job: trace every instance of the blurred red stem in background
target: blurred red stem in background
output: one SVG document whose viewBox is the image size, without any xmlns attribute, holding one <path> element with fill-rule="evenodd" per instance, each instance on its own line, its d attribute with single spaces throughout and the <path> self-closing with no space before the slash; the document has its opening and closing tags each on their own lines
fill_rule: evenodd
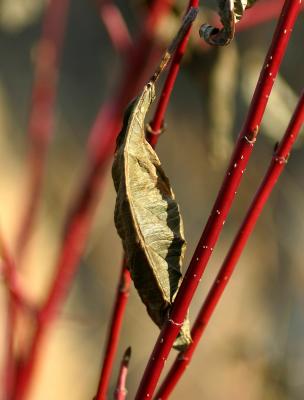
<svg viewBox="0 0 304 400">
<path fill-rule="evenodd" d="M 15 378 L 15 370 L 14 347 L 16 313 L 16 300 L 11 290 L 15 283 L 15 277 L 16 267 L 11 257 L 1 233 L 0 235 L 0 254 L 2 265 L 2 271 L 7 287 L 7 299 L 6 320 L 5 331 L 6 341 L 5 356 L 3 366 L 3 372 L 1 377 L 3 380 L 1 386 L 0 397 L 4 399 L 10 399 L 13 393 L 13 390 Z"/>
<path fill-rule="evenodd" d="M 110 0 L 99 0 L 99 11 L 101 19 L 104 24 L 113 45 L 119 54 L 125 54 L 132 49 L 133 45 L 131 37 L 129 33 L 128 28 L 122 16 L 120 11 L 116 5 Z"/>
<path fill-rule="evenodd" d="M 238 261 L 261 213 L 276 183 L 286 164 L 293 145 L 297 138 L 304 121 L 304 92 L 303 92 L 286 132 L 279 145 L 275 153 L 265 176 L 252 202 L 244 220 L 236 236 L 220 270 L 204 302 L 192 329 L 191 334 L 193 341 L 186 351 L 179 353 L 165 379 L 158 391 L 155 399 L 163 400 L 167 399 L 180 379 L 191 360 L 194 352 L 225 289 L 230 279 Z"/>
<path fill-rule="evenodd" d="M 53 281 L 47 298 L 40 312 L 36 331 L 27 358 L 20 369 L 15 396 L 15 400 L 21 400 L 26 398 L 34 373 L 43 341 L 48 329 L 56 317 L 74 279 L 90 228 L 93 214 L 97 205 L 98 195 L 106 169 L 113 154 L 115 140 L 121 124 L 121 120 L 125 106 L 135 94 L 146 77 L 142 77 L 143 64 L 148 63 L 152 48 L 154 35 L 158 22 L 170 10 L 171 0 L 154 0 L 151 5 L 136 46 L 129 56 L 123 79 L 118 88 L 116 95 L 102 107 L 93 126 L 89 139 L 89 156 L 87 172 L 67 218 L 64 235 Z"/>
<path fill-rule="evenodd" d="M 35 74 L 32 92 L 32 100 L 28 126 L 29 144 L 28 159 L 29 173 L 27 185 L 25 206 L 17 235 L 16 249 L 17 259 L 21 260 L 27 244 L 30 238 L 35 220 L 41 195 L 43 180 L 48 149 L 53 131 L 54 105 L 57 91 L 58 71 L 62 50 L 67 18 L 69 6 L 69 0 L 50 0 L 47 5 L 44 18 L 41 37 L 38 43 L 37 50 L 35 56 Z"/>
<path fill-rule="evenodd" d="M 121 364 L 117 383 L 115 392 L 114 397 L 115 400 L 125 400 L 127 395 L 126 382 L 128 371 L 129 364 L 131 356 L 131 347 L 129 347 L 125 352 Z M 99 397 L 97 397 L 96 400 L 99 400 Z"/>
<path fill-rule="evenodd" d="M 151 399 L 169 353 L 187 313 L 191 301 L 212 253 L 235 196 L 237 190 L 253 149 L 258 131 L 268 100 L 272 87 L 288 43 L 291 32 L 300 9 L 300 2 L 296 0 L 286 0 L 268 53 L 266 57 L 245 123 L 239 137 L 222 185 L 207 223 L 176 297 L 169 316 L 160 333 L 146 368 L 135 398 L 137 400 Z"/>
<path fill-rule="evenodd" d="M 110 326 L 107 338 L 101 375 L 96 400 L 102 400 L 106 399 L 110 378 L 117 349 L 125 310 L 127 303 L 131 279 L 127 266 L 126 259 L 123 260 L 120 276 L 120 281 L 116 292 L 115 303 L 113 309 Z M 150 129 L 148 133 L 148 140 L 153 147 L 156 146 L 163 123 L 164 117 L 169 101 L 179 70 L 181 61 L 186 49 L 191 29 L 191 26 L 178 46 L 174 54 L 162 92 L 152 121 L 150 124 Z M 198 0 L 190 0 L 188 8 L 198 6 Z"/>
</svg>

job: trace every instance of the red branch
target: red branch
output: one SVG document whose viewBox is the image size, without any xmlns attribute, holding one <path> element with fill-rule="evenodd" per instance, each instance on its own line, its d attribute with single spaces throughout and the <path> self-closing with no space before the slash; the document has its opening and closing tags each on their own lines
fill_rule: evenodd
<svg viewBox="0 0 304 400">
<path fill-rule="evenodd" d="M 180 43 L 175 53 L 169 70 L 168 75 L 163 88 L 160 99 L 157 106 L 153 119 L 150 125 L 151 130 L 148 139 L 150 144 L 155 147 L 157 143 L 159 135 L 162 131 L 164 118 L 173 89 L 180 67 L 181 61 L 185 52 L 188 42 L 191 30 L 191 26 L 183 39 Z M 199 3 L 199 0 L 189 0 L 188 10 L 192 7 L 198 7 Z"/>
<path fill-rule="evenodd" d="M 38 44 L 37 53 L 35 56 L 35 75 L 32 92 L 32 101 L 28 126 L 30 145 L 28 156 L 29 172 L 27 187 L 27 196 L 22 218 L 17 237 L 16 252 L 18 259 L 21 259 L 26 246 L 29 240 L 32 230 L 37 211 L 42 188 L 47 153 L 53 130 L 54 106 L 57 91 L 58 69 L 61 56 L 69 4 L 69 0 L 51 0 L 48 4 L 44 18 L 41 37 Z"/>
<path fill-rule="evenodd" d="M 123 358 L 120 369 L 117 383 L 115 392 L 114 397 L 115 400 L 125 400 L 127 395 L 126 382 L 131 354 L 131 347 L 129 347 L 125 352 Z M 95 400 L 99 400 L 98 396 Z"/>
<path fill-rule="evenodd" d="M 98 195 L 103 182 L 103 177 L 113 153 L 115 139 L 120 127 L 124 109 L 127 103 L 134 95 L 144 80 L 142 73 L 144 62 L 148 63 L 152 48 L 154 34 L 159 21 L 169 10 L 172 0 L 154 0 L 152 4 L 142 30 L 140 34 L 138 44 L 129 56 L 124 77 L 116 93 L 111 100 L 104 105 L 97 116 L 90 135 L 89 154 L 87 173 L 66 221 L 66 227 L 53 282 L 48 296 L 41 310 L 34 338 L 26 360 L 20 368 L 15 399 L 22 400 L 27 394 L 39 357 L 41 346 L 49 327 L 56 317 L 74 279 L 90 228 L 94 211 L 97 205 Z"/>
<path fill-rule="evenodd" d="M 135 398 L 137 400 L 151 399 L 169 353 L 186 315 L 193 296 L 208 262 L 230 209 L 245 169 L 249 160 L 270 93 L 282 59 L 286 49 L 292 29 L 300 9 L 300 0 L 286 0 L 280 18 L 275 34 L 264 64 L 251 104 L 247 118 L 240 134 L 226 175 L 203 233 L 199 242 L 175 300 L 170 314 L 161 331 L 146 368 Z"/>
<path fill-rule="evenodd" d="M 115 303 L 112 314 L 110 328 L 107 337 L 107 341 L 105 349 L 105 353 L 99 385 L 98 392 L 96 400 L 104 400 L 109 386 L 110 377 L 117 348 L 124 314 L 127 303 L 129 289 L 131 280 L 129 272 L 127 268 L 126 260 L 124 260 L 122 266 L 119 285 L 116 294 Z M 189 38 L 191 26 L 176 49 L 157 107 L 152 121 L 150 125 L 150 132 L 148 140 L 153 147 L 155 147 L 159 137 L 159 133 L 163 124 L 164 117 L 179 69 L 181 61 L 186 49 Z M 188 8 L 198 6 L 198 0 L 190 0 Z"/>
<path fill-rule="evenodd" d="M 16 316 L 16 304 L 15 297 L 12 292 L 12 286 L 15 286 L 15 277 L 16 267 L 11 257 L 7 247 L 1 234 L 0 235 L 0 255 L 2 259 L 2 271 L 7 287 L 7 301 L 6 320 L 5 335 L 6 339 L 5 346 L 6 346 L 5 353 L 5 357 L 3 365 L 3 383 L 2 381 L 3 398 L 11 398 L 13 391 L 15 376 L 15 365 L 13 343 L 14 345 L 14 337 L 15 329 L 14 331 Z"/>
<path fill-rule="evenodd" d="M 191 332 L 193 341 L 186 351 L 179 354 L 172 366 L 160 388 L 155 398 L 164 400 L 169 398 L 169 396 L 180 379 L 191 360 L 194 352 L 222 295 L 230 279 L 238 261 L 264 207 L 274 187 L 288 160 L 289 154 L 303 124 L 304 120 L 304 92 L 303 92 L 286 132 L 275 153 L 265 176 L 252 202 L 244 220 L 235 238 L 231 247 L 199 313 Z"/>
<path fill-rule="evenodd" d="M 112 369 L 118 345 L 123 319 L 129 295 L 131 277 L 126 265 L 126 260 L 123 260 L 123 265 L 122 265 L 119 283 L 116 294 L 115 303 L 112 314 L 111 322 L 107 336 L 107 341 L 105 349 L 105 353 L 96 400 L 106 400 Z"/>
</svg>

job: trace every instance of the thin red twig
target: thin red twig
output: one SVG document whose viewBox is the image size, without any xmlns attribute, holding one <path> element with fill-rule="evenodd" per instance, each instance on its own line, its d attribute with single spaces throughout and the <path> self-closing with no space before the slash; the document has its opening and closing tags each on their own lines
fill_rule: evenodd
<svg viewBox="0 0 304 400">
<path fill-rule="evenodd" d="M 230 279 L 238 261 L 264 207 L 279 177 L 286 165 L 292 147 L 297 138 L 304 121 L 304 92 L 303 92 L 286 132 L 279 145 L 274 155 L 263 180 L 250 206 L 243 222 L 213 284 L 206 298 L 195 322 L 191 332 L 193 341 L 186 351 L 179 354 L 176 358 L 171 368 L 158 391 L 155 399 L 167 400 L 190 362 L 193 354 L 205 330 L 216 307 Z"/>
<path fill-rule="evenodd" d="M 35 56 L 35 75 L 32 92 L 32 101 L 28 125 L 29 143 L 28 161 L 29 169 L 29 173 L 27 185 L 25 206 L 17 237 L 16 249 L 17 259 L 21 259 L 32 232 L 42 188 L 47 153 L 53 131 L 54 106 L 57 90 L 58 71 L 62 50 L 68 12 L 69 6 L 69 0 L 50 0 L 46 9 L 43 24 L 41 37 L 38 44 L 37 52 Z"/>
<path fill-rule="evenodd" d="M 120 280 L 116 294 L 115 303 L 112 314 L 110 327 L 107 337 L 107 343 L 105 349 L 105 353 L 99 385 L 98 392 L 96 400 L 105 400 L 107 392 L 114 360 L 118 345 L 119 338 L 124 314 L 127 303 L 129 289 L 131 280 L 129 272 L 127 268 L 126 260 L 124 260 L 122 264 Z M 152 121 L 150 125 L 150 132 L 148 140 L 153 147 L 155 147 L 159 137 L 159 133 L 163 124 L 164 117 L 169 101 L 178 73 L 181 61 L 186 49 L 189 38 L 191 26 L 178 46 L 174 54 L 170 68 Z M 190 0 L 188 8 L 198 6 L 198 0 Z"/>
<path fill-rule="evenodd" d="M 244 126 L 239 136 L 229 167 L 207 223 L 175 300 L 171 312 L 160 333 L 146 368 L 135 398 L 137 400 L 151 399 L 169 353 L 187 313 L 190 303 L 211 255 L 232 204 L 243 174 L 249 160 L 270 93 L 282 59 L 286 49 L 291 32 L 300 9 L 300 0 L 286 0 L 281 15 L 276 31 L 262 70 Z"/>
<path fill-rule="evenodd" d="M 96 397 L 96 400 L 105 400 L 106 398 L 115 357 L 117 350 L 121 329 L 124 315 L 129 295 L 131 279 L 130 274 L 127 268 L 125 259 L 124 258 L 121 271 L 119 283 L 116 294 L 114 307 L 107 337 L 107 342 L 105 348 L 105 352 L 99 385 Z"/>
<path fill-rule="evenodd" d="M 20 275 L 19 274 L 15 264 L 7 248 L 1 235 L 0 236 L 0 247 L 3 253 L 2 256 L 5 262 L 2 263 L 0 270 L 0 275 L 5 279 L 7 289 L 8 289 L 13 300 L 18 307 L 31 313 L 36 313 L 36 307 L 33 301 L 28 294 L 25 289 Z"/>
<path fill-rule="evenodd" d="M 173 89 L 180 67 L 181 61 L 185 52 L 188 43 L 191 30 L 192 26 L 190 26 L 189 30 L 183 39 L 180 43 L 175 53 L 169 70 L 168 75 L 161 93 L 160 99 L 157 105 L 153 120 L 150 124 L 150 134 L 148 137 L 149 142 L 154 148 L 157 143 L 159 135 L 163 129 L 164 118 L 168 105 Z M 199 3 L 199 0 L 190 0 L 188 6 L 188 10 L 192 7 L 198 7 Z"/>
<path fill-rule="evenodd" d="M 120 369 L 117 383 L 116 388 L 114 395 L 114 399 L 117 400 L 125 400 L 127 395 L 126 382 L 131 354 L 131 347 L 129 347 L 125 352 L 123 358 Z M 95 400 L 99 400 L 98 396 Z"/>
<path fill-rule="evenodd" d="M 15 332 L 14 328 L 16 319 L 16 303 L 11 291 L 11 286 L 15 283 L 13 283 L 15 275 L 16 267 L 11 257 L 1 233 L 0 236 L 0 256 L 2 260 L 3 266 L 2 268 L 4 277 L 7 285 L 7 301 L 6 320 L 5 333 L 6 341 L 5 356 L 3 366 L 3 383 L 2 381 L 3 398 L 12 398 L 15 376 L 14 342 Z"/>
<path fill-rule="evenodd" d="M 26 396 L 29 389 L 39 356 L 42 343 L 49 327 L 56 317 L 61 305 L 66 297 L 77 270 L 92 221 L 92 217 L 97 205 L 98 193 L 102 185 L 102 179 L 113 153 L 115 139 L 120 127 L 123 111 L 127 103 L 134 95 L 144 79 L 141 73 L 144 63 L 148 61 L 152 46 L 155 30 L 160 19 L 169 11 L 171 0 L 154 0 L 140 34 L 138 44 L 129 56 L 124 77 L 114 97 L 103 106 L 97 117 L 90 134 L 89 153 L 89 159 L 87 173 L 67 219 L 65 232 L 56 268 L 55 277 L 46 301 L 41 310 L 31 348 L 29 350 L 28 357 L 21 366 L 17 384 L 15 399 L 23 400 Z"/>
</svg>

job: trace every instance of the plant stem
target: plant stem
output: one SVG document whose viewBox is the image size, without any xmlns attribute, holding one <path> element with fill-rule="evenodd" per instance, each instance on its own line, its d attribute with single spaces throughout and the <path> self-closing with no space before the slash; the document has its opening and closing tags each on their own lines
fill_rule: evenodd
<svg viewBox="0 0 304 400">
<path fill-rule="evenodd" d="M 181 352 L 176 358 L 164 381 L 158 391 L 155 399 L 163 400 L 167 399 L 175 387 L 191 360 L 194 352 L 222 295 L 230 279 L 238 261 L 252 232 L 261 213 L 279 177 L 286 165 L 289 154 L 303 124 L 304 120 L 304 92 L 303 92 L 286 132 L 279 145 L 273 157 L 263 180 L 253 200 L 242 224 L 224 261 L 216 278 L 204 302 L 192 329 L 191 334 L 193 341 L 185 352 Z"/>
<path fill-rule="evenodd" d="M 39 357 L 41 348 L 49 328 L 56 317 L 74 279 L 90 228 L 93 215 L 97 205 L 98 195 L 103 182 L 103 177 L 113 153 L 115 139 L 120 127 L 123 111 L 127 103 L 134 95 L 144 79 L 142 75 L 143 63 L 148 61 L 152 48 L 154 34 L 159 21 L 169 10 L 172 0 L 154 0 L 140 34 L 138 44 L 129 56 L 122 82 L 113 98 L 102 107 L 95 121 L 89 138 L 88 161 L 87 172 L 68 216 L 62 244 L 56 268 L 55 276 L 45 303 L 41 309 L 37 323 L 37 328 L 27 357 L 19 371 L 15 399 L 22 400 L 26 397 L 31 384 Z"/>
<path fill-rule="evenodd" d="M 16 368 L 14 356 L 14 345 L 16 314 L 16 300 L 11 290 L 11 286 L 14 285 L 14 279 L 16 267 L 11 257 L 1 233 L 0 236 L 0 255 L 3 266 L 3 273 L 7 288 L 7 301 L 6 318 L 5 335 L 6 339 L 5 346 L 5 353 L 2 377 L 3 379 L 0 397 L 4 399 L 10 399 L 13 393 L 13 390 L 15 378 L 15 368 Z"/>
<path fill-rule="evenodd" d="M 107 335 L 107 341 L 105 349 L 105 353 L 99 385 L 96 397 L 96 400 L 105 400 L 106 398 L 115 357 L 117 350 L 124 315 L 129 295 L 131 277 L 126 265 L 126 261 L 124 258 L 122 265 L 119 283 L 116 293 L 115 302 L 112 314 L 111 322 L 109 327 L 109 331 Z"/>
<path fill-rule="evenodd" d="M 268 53 L 258 82 L 244 126 L 240 134 L 226 174 L 212 211 L 177 295 L 170 313 L 161 331 L 149 360 L 135 398 L 137 400 L 151 399 L 169 353 L 187 313 L 190 303 L 211 255 L 231 206 L 253 149 L 258 131 L 272 87 L 288 43 L 291 32 L 300 9 L 300 0 L 286 0 Z"/>
<path fill-rule="evenodd" d="M 37 53 L 35 57 L 35 76 L 32 91 L 32 100 L 28 126 L 29 144 L 28 161 L 29 173 L 26 191 L 27 195 L 19 230 L 17 235 L 16 252 L 18 260 L 22 259 L 23 254 L 31 235 L 37 212 L 39 201 L 41 194 L 47 154 L 53 131 L 54 107 L 57 91 L 58 71 L 62 50 L 69 6 L 70 0 L 49 0 L 44 17 L 41 37 L 38 44 Z"/>
<path fill-rule="evenodd" d="M 164 118 L 168 105 L 173 89 L 180 67 L 181 61 L 183 57 L 188 43 L 192 25 L 188 28 L 188 32 L 184 36 L 183 40 L 179 44 L 174 54 L 170 68 L 163 88 L 161 94 L 152 122 L 150 124 L 150 128 L 148 131 L 148 140 L 152 147 L 155 147 L 157 143 L 159 135 L 162 131 L 164 122 Z M 199 0 L 189 0 L 188 10 L 192 7 L 198 7 L 199 4 Z"/>
<path fill-rule="evenodd" d="M 114 397 L 115 400 L 125 400 L 127 395 L 126 382 L 131 354 L 131 347 L 129 347 L 125 352 L 122 360 L 120 369 L 117 383 L 115 392 Z M 98 396 L 95 400 L 99 400 Z"/>
<path fill-rule="evenodd" d="M 128 297 L 128 293 L 131 281 L 130 274 L 127 268 L 126 260 L 124 259 L 121 270 L 119 283 L 116 294 L 115 303 L 112 314 L 110 328 L 107 337 L 107 341 L 99 385 L 96 400 L 102 400 L 106 399 L 109 383 L 119 339 L 123 319 Z M 164 117 L 179 69 L 181 61 L 186 49 L 190 34 L 191 26 L 189 26 L 188 30 L 184 35 L 183 39 L 179 43 L 173 57 L 167 77 L 152 121 L 148 133 L 148 140 L 152 147 L 156 146 L 159 136 L 156 132 L 160 132 L 163 123 Z M 188 10 L 192 7 L 198 7 L 198 0 L 190 0 Z M 120 287 L 124 288 L 123 292 Z"/>
</svg>

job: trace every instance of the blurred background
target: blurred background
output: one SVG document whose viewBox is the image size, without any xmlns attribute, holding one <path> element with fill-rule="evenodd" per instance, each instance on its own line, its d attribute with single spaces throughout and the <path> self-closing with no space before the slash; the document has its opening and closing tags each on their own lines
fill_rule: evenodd
<svg viewBox="0 0 304 400">
<path fill-rule="evenodd" d="M 304 333 L 303 292 L 304 280 L 303 259 L 304 223 L 303 136 L 301 136 L 284 172 L 262 215 L 188 370 L 172 395 L 172 399 L 237 400 L 301 400 L 304 395 Z M 210 211 L 223 177 L 236 137 L 243 124 L 258 76 L 275 28 L 275 19 L 240 30 L 230 47 L 218 49 L 202 47 L 198 34 L 199 22 L 207 21 L 216 2 L 202 2 L 199 18 L 171 99 L 166 119 L 167 131 L 160 137 L 157 152 L 170 179 L 182 212 L 188 244 L 184 268 L 188 265 Z M 115 90 L 124 70 L 122 58 L 113 47 L 94 0 L 72 0 L 70 5 L 60 67 L 53 133 L 35 228 L 23 257 L 21 272 L 25 288 L 38 305 L 45 297 L 53 274 L 69 206 L 84 175 L 88 134 L 102 104 Z M 106 333 L 118 280 L 122 255 L 122 247 L 113 223 L 115 193 L 108 167 L 93 225 L 74 284 L 62 311 L 48 332 L 30 393 L 29 400 L 92 399 L 96 393 Z M 0 0 L 0 229 L 13 255 L 16 237 L 26 199 L 27 179 L 28 122 L 36 52 L 47 2 L 43 0 Z M 271 158 L 275 144 L 284 132 L 299 95 L 304 86 L 303 12 L 297 22 L 266 112 L 260 135 L 233 207 L 210 263 L 199 287 L 190 310 L 192 322 L 221 264 Z M 128 378 L 129 399 L 133 398 L 158 332 L 132 286 L 109 396 L 113 393 L 121 357 L 127 346 L 132 346 L 132 358 Z M 116 1 L 134 38 L 138 35 L 147 4 L 141 0 Z M 180 15 L 187 2 L 179 0 L 170 14 L 160 23 L 155 42 L 162 48 L 177 27 Z M 0 296 L 1 313 L 0 352 L 2 367 L 7 345 L 5 330 L 6 308 L 6 288 L 2 280 Z M 15 345 L 17 354 L 19 343 L 28 341 L 29 322 L 17 324 L 18 336 Z M 173 350 L 167 367 L 175 356 Z"/>
</svg>

